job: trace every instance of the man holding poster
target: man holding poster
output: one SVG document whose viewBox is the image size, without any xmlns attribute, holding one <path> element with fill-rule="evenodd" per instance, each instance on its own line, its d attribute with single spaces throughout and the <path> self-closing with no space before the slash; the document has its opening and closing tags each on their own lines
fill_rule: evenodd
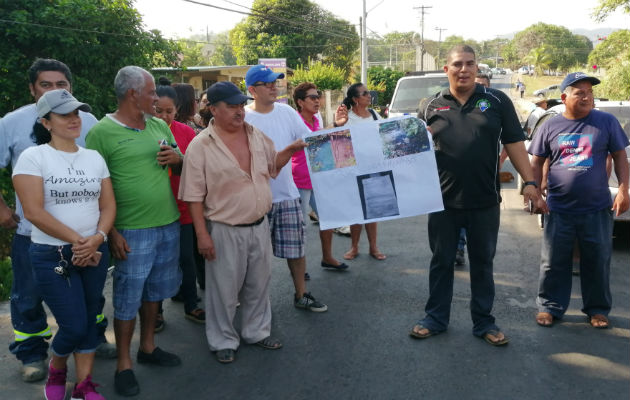
<svg viewBox="0 0 630 400">
<path fill-rule="evenodd" d="M 426 316 L 414 325 L 410 333 L 412 337 L 422 339 L 446 331 L 449 322 L 453 288 L 455 255 L 461 227 L 467 230 L 470 269 L 471 299 L 470 304 L 474 335 L 495 346 L 508 344 L 508 339 L 500 330 L 491 314 L 494 298 L 493 264 L 499 228 L 499 204 L 501 200 L 499 192 L 499 140 L 503 143 L 513 164 L 526 183 L 523 192 L 525 203 L 532 200 L 537 210 L 546 211 L 546 205 L 536 185 L 523 142 L 524 138 L 513 104 L 503 92 L 474 84 L 478 68 L 474 51 L 469 45 L 457 45 L 448 52 L 445 68 L 450 87 L 421 102 L 418 117 L 426 122 L 432 132 L 436 159 L 445 210 L 429 214 L 428 225 L 429 240 L 432 253 L 429 276 L 430 294 L 425 308 Z"/>
</svg>

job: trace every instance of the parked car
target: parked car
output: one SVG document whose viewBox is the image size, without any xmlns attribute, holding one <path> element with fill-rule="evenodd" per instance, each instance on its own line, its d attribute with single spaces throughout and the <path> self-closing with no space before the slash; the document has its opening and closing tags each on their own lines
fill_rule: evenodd
<svg viewBox="0 0 630 400">
<path fill-rule="evenodd" d="M 387 117 L 390 118 L 406 115 L 417 116 L 420 100 L 433 95 L 448 87 L 449 85 L 447 77 L 445 73 L 429 73 L 422 75 L 401 77 L 398 81 L 389 106 L 388 105 Z"/>
<path fill-rule="evenodd" d="M 559 84 L 555 84 L 535 91 L 533 93 L 535 96 L 543 98 L 547 97 L 559 97 L 560 95 L 560 91 Z"/>
<path fill-rule="evenodd" d="M 630 101 L 611 101 L 595 99 L 595 108 L 599 110 L 607 112 L 615 116 L 620 123 L 628 138 L 630 139 Z M 548 109 L 541 117 L 536 124 L 529 138 L 525 143 L 527 149 L 531 141 L 539 129 L 545 121 L 554 116 L 565 111 L 565 104 L 560 104 Z M 612 200 L 617 194 L 619 185 L 614 169 L 609 178 L 609 188 Z M 622 221 L 630 224 L 630 210 L 615 218 L 615 221 Z M 630 163 L 630 146 L 625 149 Z M 519 175 L 519 188 L 522 188 L 522 181 Z"/>
</svg>

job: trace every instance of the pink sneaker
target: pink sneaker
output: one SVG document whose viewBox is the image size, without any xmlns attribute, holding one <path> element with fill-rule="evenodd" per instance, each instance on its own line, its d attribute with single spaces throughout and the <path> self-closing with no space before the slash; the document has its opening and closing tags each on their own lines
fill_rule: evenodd
<svg viewBox="0 0 630 400">
<path fill-rule="evenodd" d="M 52 365 L 52 359 L 49 365 L 48 378 L 44 389 L 45 395 L 46 400 L 64 400 L 66 392 L 65 388 L 66 380 L 67 369 L 55 369 Z"/>
<path fill-rule="evenodd" d="M 72 395 L 71 400 L 104 400 L 106 399 L 95 390 L 98 385 L 91 381 L 91 377 L 89 374 L 84 381 L 75 386 Z"/>
</svg>

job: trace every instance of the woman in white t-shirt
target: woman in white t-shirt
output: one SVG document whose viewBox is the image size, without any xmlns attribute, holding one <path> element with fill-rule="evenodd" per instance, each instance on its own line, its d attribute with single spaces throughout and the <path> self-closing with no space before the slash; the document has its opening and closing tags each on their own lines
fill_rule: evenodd
<svg viewBox="0 0 630 400">
<path fill-rule="evenodd" d="M 105 399 L 95 391 L 91 376 L 95 350 L 98 344 L 96 320 L 109 262 L 106 240 L 115 218 L 115 199 L 109 174 L 104 160 L 97 152 L 79 147 L 75 142 L 81 131 L 81 120 L 77 112 L 91 110 L 88 105 L 77 101 L 68 91 L 62 89 L 46 92 L 37 102 L 39 121 L 34 125 L 33 137 L 38 146 L 28 148 L 20 156 L 13 171 L 13 181 L 16 192 L 23 206 L 25 216 L 33 225 L 29 253 L 36 283 L 44 300 L 53 314 L 59 327 L 51 345 L 52 352 L 45 391 L 46 399 L 64 399 L 68 356 L 74 354 L 78 384 L 73 388 L 72 399 Z"/>
<path fill-rule="evenodd" d="M 368 121 L 382 119 L 379 114 L 369 107 L 371 103 L 371 96 L 365 85 L 361 83 L 355 83 L 348 88 L 346 98 L 342 101 L 348 110 L 348 120 L 347 124 L 353 124 Z M 369 245 L 369 255 L 378 260 L 386 260 L 386 255 L 380 252 L 377 245 L 377 222 L 365 224 Z M 355 224 L 350 226 L 351 240 L 351 249 L 344 254 L 344 259 L 351 260 L 355 258 L 359 253 L 358 246 L 363 224 Z"/>
</svg>

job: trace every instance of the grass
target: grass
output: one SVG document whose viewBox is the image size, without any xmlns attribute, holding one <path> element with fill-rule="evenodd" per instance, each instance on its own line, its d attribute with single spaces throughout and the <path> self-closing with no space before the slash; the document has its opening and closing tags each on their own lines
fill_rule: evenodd
<svg viewBox="0 0 630 400">
<path fill-rule="evenodd" d="M 12 275 L 11 260 L 9 257 L 4 257 L 0 262 L 0 301 L 5 301 L 9 298 L 11 290 L 13 274 Z"/>
<path fill-rule="evenodd" d="M 525 96 L 532 97 L 534 91 L 556 84 L 560 84 L 564 78 L 564 76 L 530 76 L 517 74 L 513 74 L 512 82 L 514 85 L 519 78 L 526 86 Z"/>
</svg>

